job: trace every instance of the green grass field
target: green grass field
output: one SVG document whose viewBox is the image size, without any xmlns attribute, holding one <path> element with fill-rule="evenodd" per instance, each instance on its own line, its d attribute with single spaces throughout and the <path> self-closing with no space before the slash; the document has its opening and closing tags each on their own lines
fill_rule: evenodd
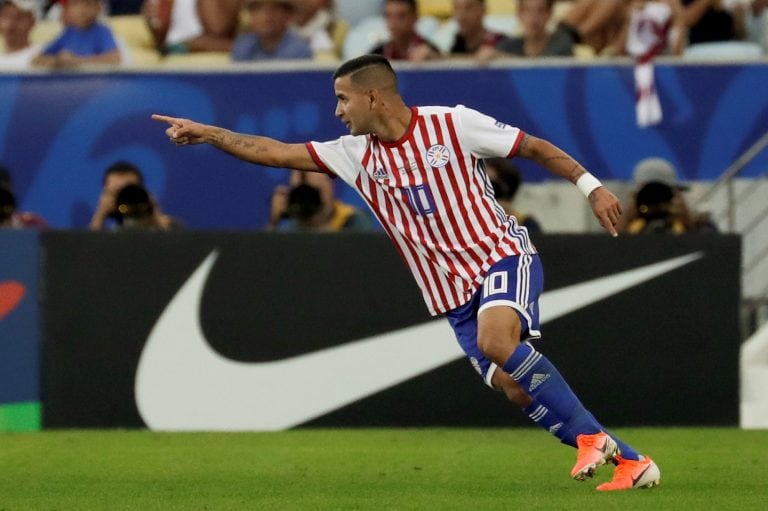
<svg viewBox="0 0 768 511">
<path fill-rule="evenodd" d="M 599 483 L 610 478 L 612 467 L 604 467 L 591 482 L 580 483 L 568 479 L 575 451 L 561 445 L 542 431 L 530 429 L 486 430 L 437 429 L 391 430 L 299 430 L 280 433 L 184 434 L 114 431 L 74 431 L 0 434 L 0 510 L 255 510 L 282 509 L 470 510 L 562 509 L 679 510 L 768 510 L 768 431 L 743 431 L 735 429 L 623 429 L 615 432 L 652 455 L 662 470 L 662 485 L 654 489 L 602 494 L 593 489 Z"/>
</svg>

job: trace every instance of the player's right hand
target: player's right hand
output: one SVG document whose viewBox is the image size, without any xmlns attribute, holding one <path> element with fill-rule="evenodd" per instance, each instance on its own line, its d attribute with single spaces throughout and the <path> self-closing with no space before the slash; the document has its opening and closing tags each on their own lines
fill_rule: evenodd
<svg viewBox="0 0 768 511">
<path fill-rule="evenodd" d="M 166 134 L 172 142 L 178 145 L 200 144 L 205 142 L 206 130 L 206 125 L 195 122 L 188 119 L 178 118 L 157 114 L 153 114 L 152 119 L 160 122 L 164 122 L 170 125 L 166 130 Z"/>
<path fill-rule="evenodd" d="M 615 195 L 604 187 L 600 186 L 591 192 L 588 199 L 595 216 L 606 231 L 614 237 L 618 236 L 616 228 L 622 213 L 621 204 Z"/>
</svg>

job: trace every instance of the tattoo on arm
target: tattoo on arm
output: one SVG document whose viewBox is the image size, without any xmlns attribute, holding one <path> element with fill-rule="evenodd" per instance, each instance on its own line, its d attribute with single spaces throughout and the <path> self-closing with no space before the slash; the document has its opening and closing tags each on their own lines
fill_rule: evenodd
<svg viewBox="0 0 768 511">
<path fill-rule="evenodd" d="M 568 180 L 575 184 L 579 177 L 586 173 L 586 170 L 577 162 L 572 157 L 565 155 L 557 155 L 548 157 L 543 160 L 543 165 L 550 169 L 553 164 L 560 162 L 566 163 L 564 164 L 572 163 L 570 170 L 566 171 L 564 175 Z"/>
<path fill-rule="evenodd" d="M 570 171 L 568 179 L 575 184 L 580 177 L 586 173 L 586 169 L 577 162 L 574 162 L 575 164 L 571 171 Z"/>
<path fill-rule="evenodd" d="M 257 146 L 253 139 L 243 136 L 239 135 L 235 135 L 231 137 L 231 144 L 235 147 L 248 149 L 252 149 Z"/>
<path fill-rule="evenodd" d="M 241 149 L 257 153 L 265 151 L 264 146 L 258 143 L 257 137 L 239 134 L 228 131 L 223 131 L 215 134 L 213 138 L 214 145 L 226 151 L 239 151 Z"/>
<path fill-rule="evenodd" d="M 565 178 L 575 184 L 578 179 L 587 172 L 583 166 L 569 155 L 558 148 L 547 142 L 543 143 L 534 137 L 524 134 L 523 138 L 520 143 L 519 152 L 522 156 L 533 160 L 556 174 Z M 531 143 L 532 140 L 537 141 L 536 145 Z"/>
</svg>

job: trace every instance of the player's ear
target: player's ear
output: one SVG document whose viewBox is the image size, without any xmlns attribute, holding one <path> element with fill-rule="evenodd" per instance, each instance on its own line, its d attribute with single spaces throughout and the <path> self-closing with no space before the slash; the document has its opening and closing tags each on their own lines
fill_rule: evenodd
<svg viewBox="0 0 768 511">
<path fill-rule="evenodd" d="M 369 109 L 371 110 L 378 104 L 379 100 L 379 91 L 375 89 L 368 89 L 365 94 L 369 104 Z"/>
</svg>

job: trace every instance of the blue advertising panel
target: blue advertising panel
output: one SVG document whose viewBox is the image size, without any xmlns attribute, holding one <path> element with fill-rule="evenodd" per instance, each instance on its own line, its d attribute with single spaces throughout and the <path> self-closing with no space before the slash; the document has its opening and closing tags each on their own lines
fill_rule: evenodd
<svg viewBox="0 0 768 511">
<path fill-rule="evenodd" d="M 346 132 L 334 114 L 331 68 L 287 72 L 145 73 L 0 75 L 0 160 L 11 170 L 22 208 L 40 213 L 55 227 L 85 227 L 98 200 L 103 170 L 117 160 L 131 160 L 145 172 L 148 186 L 166 211 L 181 218 L 189 227 L 258 229 L 266 225 L 273 188 L 288 181 L 283 170 L 258 168 L 206 147 L 176 147 L 168 143 L 163 126 L 150 120 L 151 113 L 164 113 L 293 142 L 334 139 Z M 402 92 L 409 105 L 465 104 L 560 145 L 602 178 L 629 179 L 635 162 L 649 155 L 664 157 L 676 164 L 685 180 L 713 180 L 768 129 L 768 65 L 702 65 L 666 64 L 657 66 L 657 84 L 665 120 L 653 128 L 637 127 L 632 65 L 517 67 L 484 69 L 404 69 L 399 72 Z M 519 162 L 527 181 L 544 180 L 549 174 L 524 161 Z M 768 168 L 768 154 L 763 153 L 746 170 L 746 176 L 754 176 Z M 346 186 L 337 186 L 341 199 L 360 205 L 355 193 Z"/>
<path fill-rule="evenodd" d="M 0 230 L 0 430 L 22 431 L 39 429 L 40 422 L 39 363 L 39 326 L 38 273 L 39 263 L 38 232 L 29 230 Z"/>
</svg>

